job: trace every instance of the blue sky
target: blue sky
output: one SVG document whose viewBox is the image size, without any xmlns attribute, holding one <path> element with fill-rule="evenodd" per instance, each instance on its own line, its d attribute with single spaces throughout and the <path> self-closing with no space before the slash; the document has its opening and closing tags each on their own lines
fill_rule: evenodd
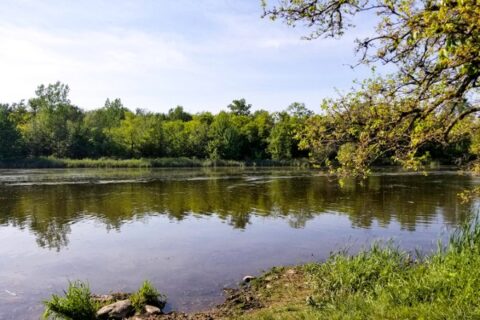
<svg viewBox="0 0 480 320">
<path fill-rule="evenodd" d="M 345 90 L 351 87 L 353 80 L 365 78 L 370 73 L 363 67 L 352 70 L 348 65 L 355 63 L 354 38 L 367 36 L 369 21 L 359 21 L 356 28 L 340 40 L 301 41 L 304 30 L 261 18 L 260 0 L 84 0 L 80 1 L 60 0 L 1 0 L 0 6 L 0 102 L 13 102 L 33 96 L 36 86 L 42 83 L 51 83 L 59 80 L 71 86 L 71 100 L 80 107 L 90 109 L 102 106 L 106 98 L 121 98 L 125 105 L 131 109 L 140 108 L 164 112 L 176 105 L 183 105 L 189 112 L 208 111 L 216 112 L 224 108 L 233 99 L 244 98 L 257 109 L 263 108 L 272 111 L 284 110 L 293 101 L 305 102 L 310 109 L 317 111 L 323 98 L 337 96 L 336 89 Z"/>
</svg>

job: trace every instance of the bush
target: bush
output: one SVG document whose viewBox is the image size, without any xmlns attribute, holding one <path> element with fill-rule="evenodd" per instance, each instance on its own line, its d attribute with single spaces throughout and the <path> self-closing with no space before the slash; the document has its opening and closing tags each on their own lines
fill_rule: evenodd
<svg viewBox="0 0 480 320">
<path fill-rule="evenodd" d="M 136 311 L 141 312 L 146 305 L 151 305 L 159 307 L 162 310 L 166 303 L 166 296 L 159 293 L 157 289 L 153 287 L 153 285 L 148 281 L 144 281 L 144 282 L 137 292 L 133 293 L 130 298 L 133 306 L 135 307 Z"/>
<path fill-rule="evenodd" d="M 95 302 L 91 299 L 91 293 L 88 284 L 78 281 L 74 282 L 70 282 L 64 297 L 61 297 L 54 294 L 49 301 L 44 301 L 45 309 L 43 317 L 46 319 L 60 319 L 83 320 L 95 319 L 95 317 L 97 306 Z"/>
</svg>

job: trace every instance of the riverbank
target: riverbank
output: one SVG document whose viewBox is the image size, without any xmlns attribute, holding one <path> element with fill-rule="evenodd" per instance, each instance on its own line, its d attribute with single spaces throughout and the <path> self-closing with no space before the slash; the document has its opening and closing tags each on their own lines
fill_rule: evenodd
<svg viewBox="0 0 480 320">
<path fill-rule="evenodd" d="M 0 168 L 5 169 L 30 169 L 53 168 L 157 168 L 180 167 L 238 167 L 253 166 L 270 167 L 274 166 L 309 167 L 311 163 L 306 159 L 278 160 L 267 159 L 246 161 L 226 160 L 218 160 L 202 159 L 179 157 L 181 158 L 151 158 L 129 159 L 115 159 L 111 158 L 89 159 L 66 159 L 50 157 L 39 157 L 37 158 L 17 159 L 0 161 Z"/>
<path fill-rule="evenodd" d="M 369 249 L 352 256 L 342 253 L 334 254 L 325 262 L 312 263 L 289 268 L 285 267 L 274 268 L 257 278 L 247 278 L 244 284 L 237 289 L 226 290 L 226 299 L 223 304 L 209 311 L 187 314 L 174 312 L 166 314 L 148 314 L 140 312 L 129 319 L 265 319 L 473 319 L 480 317 L 480 302 L 477 297 L 480 290 L 480 221 L 476 217 L 472 223 L 468 224 L 456 231 L 445 246 L 441 246 L 432 254 L 425 256 L 416 256 L 398 249 L 390 244 L 383 246 L 376 244 Z"/>
</svg>

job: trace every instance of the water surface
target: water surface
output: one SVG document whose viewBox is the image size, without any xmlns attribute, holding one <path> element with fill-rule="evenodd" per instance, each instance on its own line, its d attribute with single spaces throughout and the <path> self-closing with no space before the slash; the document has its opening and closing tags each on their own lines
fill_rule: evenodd
<svg viewBox="0 0 480 320">
<path fill-rule="evenodd" d="M 146 278 L 169 297 L 168 308 L 187 311 L 206 309 L 222 301 L 222 287 L 233 286 L 246 274 L 256 274 L 272 266 L 323 260 L 333 251 L 349 248 L 352 253 L 378 239 L 392 239 L 405 250 L 421 249 L 427 252 L 435 247 L 437 239 L 446 237 L 451 229 L 464 220 L 473 204 L 459 202 L 458 193 L 480 183 L 476 178 L 451 172 L 432 172 L 427 176 L 415 174 L 395 173 L 377 174 L 360 184 L 352 180 L 339 181 L 315 171 L 284 169 L 226 169 L 90 170 L 86 169 L 58 170 L 0 170 L 0 319 L 37 319 L 42 311 L 41 301 L 53 293 L 61 293 L 70 280 L 88 280 L 94 292 L 132 291 Z"/>
</svg>

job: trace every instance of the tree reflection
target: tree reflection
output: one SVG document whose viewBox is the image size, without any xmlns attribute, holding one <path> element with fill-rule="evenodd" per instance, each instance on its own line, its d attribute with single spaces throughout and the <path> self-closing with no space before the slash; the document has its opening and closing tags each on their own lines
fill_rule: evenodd
<svg viewBox="0 0 480 320">
<path fill-rule="evenodd" d="M 427 224 L 441 218 L 447 224 L 456 224 L 464 219 L 471 204 L 462 204 L 456 195 L 461 191 L 472 186 L 471 178 L 465 176 L 433 175 L 429 176 L 374 176 L 361 183 L 351 180 L 336 181 L 325 177 L 308 177 L 274 178 L 267 176 L 249 180 L 239 176 L 228 179 L 184 180 L 167 180 L 144 183 L 102 184 L 77 185 L 69 184 L 11 187 L 2 187 L 2 211 L 0 215 L 0 224 L 29 229 L 36 236 L 39 247 L 59 250 L 68 245 L 68 235 L 71 231 L 70 225 L 82 219 L 93 219 L 103 222 L 108 229 L 120 229 L 125 222 L 161 214 L 180 221 L 191 215 L 214 215 L 230 224 L 233 228 L 246 229 L 253 216 L 261 216 L 285 219 L 292 228 L 303 228 L 312 219 L 321 214 L 332 212 L 348 216 L 353 227 L 370 228 L 375 223 L 384 227 L 396 221 L 403 229 L 414 231 L 418 224 Z"/>
</svg>

